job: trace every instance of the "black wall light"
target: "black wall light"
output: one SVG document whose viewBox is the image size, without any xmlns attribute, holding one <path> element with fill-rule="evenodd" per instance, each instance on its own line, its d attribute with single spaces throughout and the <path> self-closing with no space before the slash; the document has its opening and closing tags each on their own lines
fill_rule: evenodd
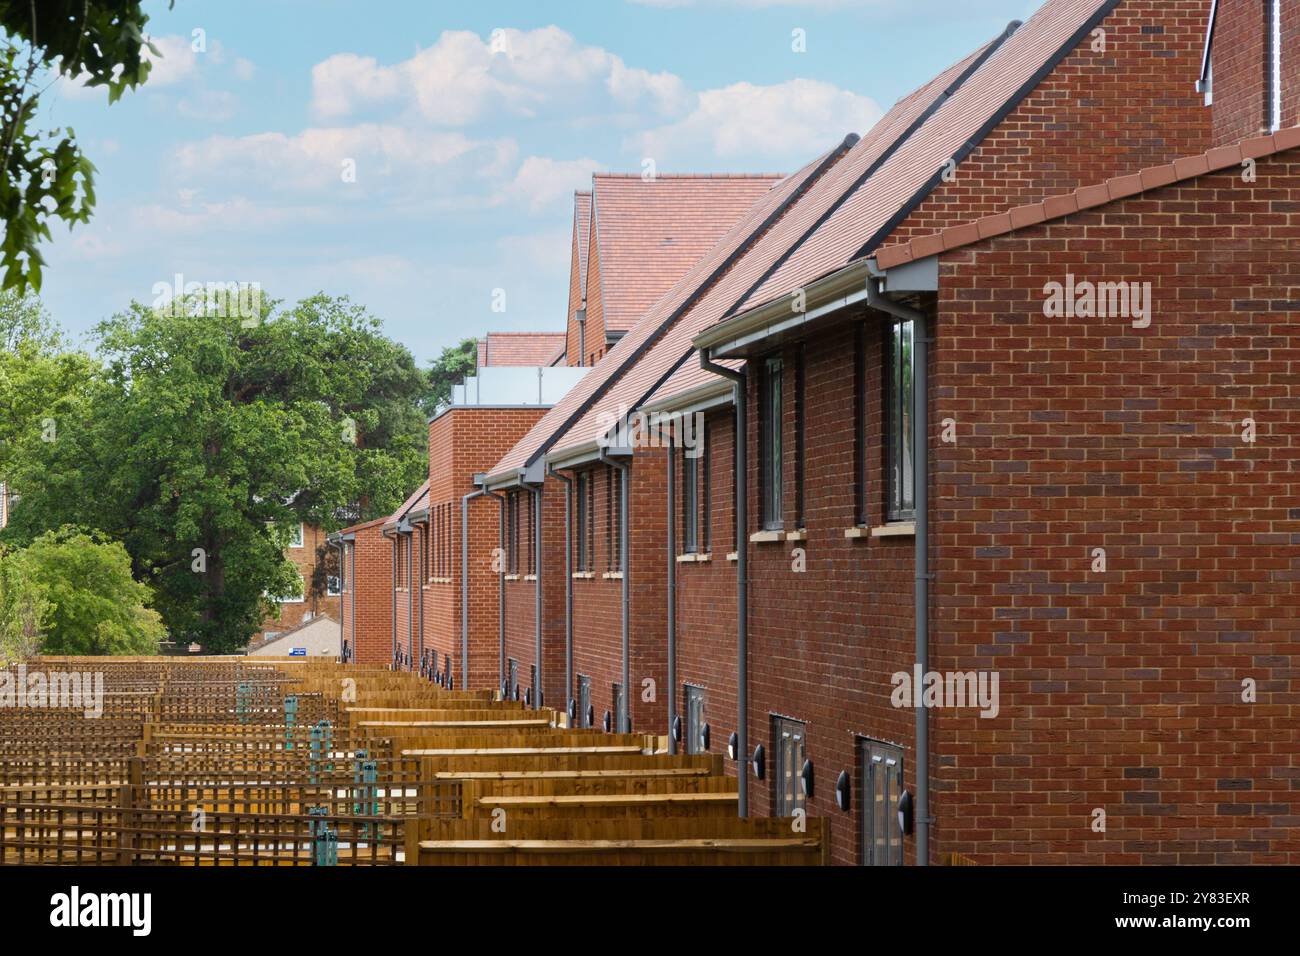
<svg viewBox="0 0 1300 956">
<path fill-rule="evenodd" d="M 910 792 L 904 790 L 900 797 L 897 811 L 900 830 L 906 836 L 910 836 L 913 831 L 913 800 Z"/>
<path fill-rule="evenodd" d="M 733 760 L 737 759 L 738 741 L 738 733 L 732 732 L 729 737 L 727 748 L 727 754 L 728 758 Z"/>
<path fill-rule="evenodd" d="M 449 690 L 454 689 L 454 677 L 449 673 L 446 678 L 446 688 Z"/>
<path fill-rule="evenodd" d="M 609 710 L 605 710 L 603 717 L 603 727 L 605 732 L 608 733 L 611 731 L 611 714 Z"/>
<path fill-rule="evenodd" d="M 701 743 L 704 751 L 708 751 L 710 748 L 710 725 L 706 723 L 702 728 L 701 737 Z"/>
<path fill-rule="evenodd" d="M 842 770 L 837 779 L 835 790 L 835 798 L 837 807 L 842 811 L 848 812 L 851 807 L 851 786 L 849 773 Z"/>
<path fill-rule="evenodd" d="M 594 707 L 589 704 L 586 714 L 586 724 L 589 728 L 595 725 L 594 717 Z"/>
<path fill-rule="evenodd" d="M 803 764 L 800 774 L 801 785 L 804 795 L 808 798 L 814 797 L 814 770 L 812 760 L 806 759 Z"/>
<path fill-rule="evenodd" d="M 759 780 L 763 780 L 765 776 L 765 750 L 762 744 L 758 744 L 755 748 L 751 760 L 751 765 L 755 778 Z"/>
<path fill-rule="evenodd" d="M 682 725 L 681 716 L 674 716 L 671 727 L 671 737 L 675 743 L 681 743 Z"/>
<path fill-rule="evenodd" d="M 532 702 L 532 688 L 525 689 L 524 700 L 527 706 L 531 706 Z"/>
<path fill-rule="evenodd" d="M 567 708 L 567 713 L 571 722 L 577 719 L 577 704 L 574 698 L 570 697 L 568 701 Z"/>
</svg>

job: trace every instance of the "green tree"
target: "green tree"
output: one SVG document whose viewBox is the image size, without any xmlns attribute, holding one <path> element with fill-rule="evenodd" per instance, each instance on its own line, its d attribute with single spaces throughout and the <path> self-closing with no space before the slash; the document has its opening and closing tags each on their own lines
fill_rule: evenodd
<svg viewBox="0 0 1300 956">
<path fill-rule="evenodd" d="M 476 338 L 465 338 L 457 345 L 444 348 L 438 359 L 431 362 L 425 374 L 427 382 L 425 393 L 421 401 L 421 407 L 426 417 L 432 417 L 439 407 L 450 400 L 453 386 L 464 381 L 465 377 L 477 368 L 478 342 Z"/>
<path fill-rule="evenodd" d="M 106 86 L 110 103 L 146 80 L 151 66 L 142 54 L 145 48 L 157 54 L 142 33 L 148 18 L 137 1 L 117 0 L 0 0 L 0 23 L 5 35 L 0 50 L 0 212 L 5 224 L 5 239 L 0 257 L 4 267 L 3 287 L 40 288 L 44 261 L 38 247 L 39 240 L 50 240 L 49 221 L 58 219 L 70 226 L 87 222 L 95 202 L 92 163 L 81 151 L 72 128 L 42 129 L 39 115 L 41 93 L 52 83 L 51 74 L 59 74 L 92 87 Z"/>
<path fill-rule="evenodd" d="M 278 303 L 264 302 L 257 316 L 215 316 L 202 302 L 186 301 L 179 308 L 153 309 L 137 304 L 100 326 L 96 333 L 105 366 L 62 403 L 56 440 L 45 441 L 28 426 L 10 459 L 11 482 L 23 497 L 4 536 L 20 545 L 46 529 L 68 524 L 97 529 L 126 545 L 137 577 L 154 587 L 157 607 L 176 641 L 197 640 L 211 651 L 242 649 L 278 600 L 301 592 L 301 578 L 283 553 L 286 530 L 302 521 L 331 529 L 354 519 L 389 514 L 427 474 L 427 432 L 417 405 L 424 382 L 408 351 L 383 336 L 378 321 L 350 301 L 319 295 L 279 312 Z"/>
<path fill-rule="evenodd" d="M 15 579 L 28 578 L 39 601 L 47 603 L 43 652 L 52 655 L 146 655 L 155 653 L 166 632 L 158 613 L 150 609 L 150 589 L 132 578 L 130 558 L 122 544 L 69 527 L 39 535 L 26 549 L 4 559 Z"/>
<path fill-rule="evenodd" d="M 49 619 L 50 609 L 46 588 L 35 580 L 28 570 L 25 562 L 5 559 L 11 556 L 0 547 L 0 663 L 26 660 L 38 655 L 41 651 Z"/>
</svg>

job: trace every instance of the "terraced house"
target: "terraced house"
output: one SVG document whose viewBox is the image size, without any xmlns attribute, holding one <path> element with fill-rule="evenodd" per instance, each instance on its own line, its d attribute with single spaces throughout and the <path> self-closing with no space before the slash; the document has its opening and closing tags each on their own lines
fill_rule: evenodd
<svg viewBox="0 0 1300 956">
<path fill-rule="evenodd" d="M 714 233 L 677 272 L 648 264 L 654 230 L 624 276 L 600 234 L 601 176 L 575 221 L 566 354 L 592 366 L 478 481 L 481 491 L 503 495 L 501 521 L 465 539 L 471 563 L 502 547 L 499 618 L 464 627 L 472 678 L 533 702 L 564 700 L 573 722 L 667 734 L 674 750 L 723 750 L 739 780 L 741 815 L 829 817 L 837 863 L 942 863 L 956 856 L 989 863 L 1296 862 L 1296 655 L 1300 647 L 1300 491 L 1297 487 L 1300 230 L 1300 14 L 1293 0 L 1050 0 L 1026 22 L 1014 24 L 894 106 L 880 122 L 783 178 L 745 180 L 753 195 L 713 217 Z M 625 276 L 662 278 L 661 286 L 614 310 Z M 497 656 L 480 668 L 496 625 Z"/>
</svg>

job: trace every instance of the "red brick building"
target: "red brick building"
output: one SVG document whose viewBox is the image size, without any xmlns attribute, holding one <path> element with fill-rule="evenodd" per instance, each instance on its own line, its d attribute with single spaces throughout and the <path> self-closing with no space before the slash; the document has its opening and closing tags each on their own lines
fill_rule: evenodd
<svg viewBox="0 0 1300 956">
<path fill-rule="evenodd" d="M 278 602 L 278 615 L 269 616 L 264 622 L 257 643 L 268 641 L 314 618 L 323 615 L 339 621 L 340 597 L 337 588 L 337 576 L 329 576 L 323 595 L 313 592 L 312 585 L 319 565 L 327 558 L 327 534 L 317 526 L 300 524 L 285 551 L 285 556 L 295 567 L 303 584 L 297 598 Z"/>
<path fill-rule="evenodd" d="M 1300 231 L 1300 21 L 1293 0 L 1054 0 L 896 104 L 877 125 L 761 191 L 638 314 L 590 371 L 492 467 L 484 485 L 505 495 L 498 682 L 571 706 L 579 721 L 670 733 L 681 749 L 727 749 L 749 815 L 806 813 L 831 819 L 833 859 L 841 863 L 1077 863 L 1300 862 L 1295 757 L 1300 741 L 1294 660 L 1300 649 L 1300 491 L 1297 486 Z M 613 255 L 599 256 L 600 180 L 584 232 L 579 194 L 573 234 L 568 355 L 590 353 L 593 316 L 608 324 Z"/>
</svg>

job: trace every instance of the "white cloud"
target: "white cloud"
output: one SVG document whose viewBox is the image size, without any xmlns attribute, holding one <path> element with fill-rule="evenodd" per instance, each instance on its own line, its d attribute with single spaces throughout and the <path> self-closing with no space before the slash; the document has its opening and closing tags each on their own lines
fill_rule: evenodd
<svg viewBox="0 0 1300 956">
<path fill-rule="evenodd" d="M 193 51 L 190 38 L 176 35 L 150 37 L 150 41 L 159 52 L 157 56 L 146 48 L 143 52 L 145 57 L 151 64 L 151 69 L 145 86 L 151 90 L 176 84 L 191 78 L 197 73 L 197 54 Z"/>
<path fill-rule="evenodd" d="M 445 31 L 433 45 L 392 66 L 381 65 L 373 58 L 342 52 L 313 66 L 313 111 L 321 118 L 336 119 L 366 108 L 385 104 L 412 109 L 425 120 L 436 125 L 461 126 L 496 117 L 535 117 L 544 112 L 561 117 L 573 117 L 589 111 L 648 110 L 662 117 L 674 116 L 690 105 L 689 92 L 681 79 L 670 73 L 653 73 L 626 65 L 621 58 L 601 48 L 581 45 L 571 34 L 553 26 L 528 31 L 501 29 L 485 39 L 468 31 Z M 602 103 L 596 95 L 602 89 L 608 100 Z"/>
<path fill-rule="evenodd" d="M 660 169 L 682 168 L 681 159 L 704 151 L 721 160 L 744 160 L 749 168 L 757 161 L 776 161 L 783 165 L 800 164 L 851 132 L 864 132 L 882 116 L 882 110 L 874 100 L 817 80 L 798 79 L 770 86 L 739 83 L 699 94 L 696 107 L 686 118 L 628 138 L 628 145 L 655 159 Z"/>
<path fill-rule="evenodd" d="M 558 161 L 546 157 L 530 156 L 524 160 L 514 178 L 503 193 L 503 200 L 526 203 L 532 212 L 539 212 L 557 202 L 570 202 L 573 192 L 578 189 L 589 188 L 592 174 L 602 167 L 597 160 L 587 158 L 567 161 Z"/>
</svg>

